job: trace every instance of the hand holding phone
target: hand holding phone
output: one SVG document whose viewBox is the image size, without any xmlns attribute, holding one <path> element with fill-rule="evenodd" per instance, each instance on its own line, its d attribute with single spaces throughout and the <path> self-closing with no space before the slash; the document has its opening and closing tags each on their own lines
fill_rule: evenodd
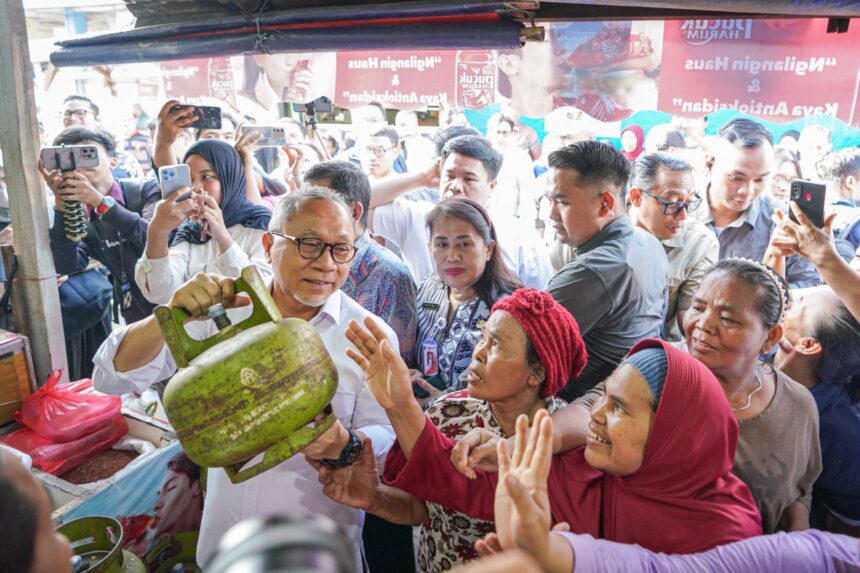
<svg viewBox="0 0 860 573">
<path fill-rule="evenodd" d="M 183 188 L 189 189 L 177 198 L 177 203 L 186 200 L 191 196 L 190 189 L 192 185 L 189 166 L 185 164 L 180 164 L 176 165 L 164 166 L 158 169 L 159 180 L 162 191 L 162 197 L 166 198 Z"/>
<path fill-rule="evenodd" d="M 824 207 L 826 191 L 826 185 L 804 180 L 796 179 L 791 181 L 790 186 L 790 200 L 795 203 L 806 216 L 817 228 L 821 229 L 824 225 Z M 793 222 L 798 223 L 798 220 L 793 211 L 793 207 L 789 207 L 789 217 Z"/>
<path fill-rule="evenodd" d="M 69 171 L 73 171 L 79 168 L 93 168 L 99 166 L 99 156 L 98 151 L 95 145 L 71 145 L 67 146 L 48 147 L 41 149 L 40 155 L 45 170 L 50 171 L 59 170 L 64 172 Z"/>
<path fill-rule="evenodd" d="M 266 147 L 282 147 L 288 143 L 284 127 L 273 126 L 242 126 L 241 131 L 242 137 L 251 133 L 256 133 L 261 134 L 259 138 L 253 142 L 253 147 L 257 148 Z"/>
<path fill-rule="evenodd" d="M 189 106 L 181 104 L 176 104 L 169 109 L 171 113 L 185 107 L 193 107 L 197 120 L 193 123 L 184 127 L 195 129 L 209 129 L 220 130 L 222 126 L 221 117 L 221 108 L 213 106 Z"/>
</svg>

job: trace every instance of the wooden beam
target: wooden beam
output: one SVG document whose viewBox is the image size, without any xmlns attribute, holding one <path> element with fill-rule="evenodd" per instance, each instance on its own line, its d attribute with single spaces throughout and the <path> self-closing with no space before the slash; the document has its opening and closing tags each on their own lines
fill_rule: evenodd
<svg viewBox="0 0 860 573">
<path fill-rule="evenodd" d="M 56 275 L 49 243 L 46 192 L 36 164 L 40 142 L 37 126 L 32 66 L 29 54 L 25 17 L 22 0 L 5 0 L 4 9 L 0 10 L 0 147 L 3 153 L 5 172 L 14 229 L 14 244 L 19 266 L 14 288 L 22 295 L 24 308 L 17 308 L 16 317 L 22 320 L 17 329 L 30 340 L 37 383 L 44 383 L 53 368 L 61 368 L 66 376 L 68 372 Z"/>
</svg>

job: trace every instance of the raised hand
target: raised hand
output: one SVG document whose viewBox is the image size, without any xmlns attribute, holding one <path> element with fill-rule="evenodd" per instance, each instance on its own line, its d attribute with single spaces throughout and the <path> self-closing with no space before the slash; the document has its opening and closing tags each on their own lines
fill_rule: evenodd
<svg viewBox="0 0 860 573">
<path fill-rule="evenodd" d="M 513 456 L 509 456 L 507 441 L 502 440 L 498 442 L 499 478 L 496 492 L 495 509 L 496 527 L 500 545 L 505 549 L 520 548 L 539 559 L 543 559 L 550 546 L 549 535 L 551 520 L 547 489 L 547 482 L 552 455 L 552 420 L 544 409 L 535 414 L 533 423 L 537 430 L 529 433 L 527 416 L 520 414 L 516 424 L 516 435 Z"/>
<path fill-rule="evenodd" d="M 400 356 L 397 350 L 393 349 L 384 332 L 371 318 L 367 317 L 364 322 L 366 328 L 362 328 L 356 321 L 350 321 L 345 334 L 357 350 L 347 349 L 347 355 L 364 371 L 369 388 L 381 406 L 387 410 L 390 410 L 415 403 L 409 369 Z"/>
<path fill-rule="evenodd" d="M 775 220 L 779 225 L 780 235 L 775 235 L 771 242 L 771 246 L 778 249 L 785 255 L 798 254 L 819 267 L 829 256 L 837 255 L 833 240 L 832 224 L 837 214 L 831 214 L 825 219 L 823 228 L 818 229 L 802 211 L 797 203 L 792 202 L 791 207 L 799 223 L 796 223 L 779 210 L 775 216 Z"/>
</svg>

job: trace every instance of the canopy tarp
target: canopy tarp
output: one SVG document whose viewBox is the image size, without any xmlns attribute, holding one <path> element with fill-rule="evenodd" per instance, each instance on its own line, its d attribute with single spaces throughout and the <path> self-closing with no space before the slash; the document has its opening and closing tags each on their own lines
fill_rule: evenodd
<svg viewBox="0 0 860 573">
<path fill-rule="evenodd" d="M 579 20 L 710 18 L 755 17 L 841 17 L 841 30 L 847 27 L 847 17 L 860 15 L 860 0 L 631 0 L 597 0 L 534 2 L 502 2 L 494 0 L 474 0 L 470 2 L 444 2 L 412 1 L 390 2 L 317 0 L 125 0 L 129 10 L 136 18 L 135 29 L 58 42 L 60 48 L 50 56 L 56 67 L 160 61 L 239 54 L 388 49 L 511 49 L 521 46 L 521 28 L 531 22 Z"/>
</svg>

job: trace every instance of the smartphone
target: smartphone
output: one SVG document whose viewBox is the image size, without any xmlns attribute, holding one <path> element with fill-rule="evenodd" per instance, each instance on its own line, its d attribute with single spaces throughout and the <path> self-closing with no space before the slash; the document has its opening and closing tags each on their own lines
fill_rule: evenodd
<svg viewBox="0 0 860 573">
<path fill-rule="evenodd" d="M 178 198 L 177 201 L 182 201 L 190 198 L 191 179 L 189 166 L 185 164 L 180 164 L 176 165 L 164 166 L 158 169 L 158 175 L 163 198 L 166 198 L 182 188 L 187 188 L 190 190 Z"/>
<path fill-rule="evenodd" d="M 795 179 L 790 182 L 790 200 L 797 203 L 802 211 L 816 227 L 821 228 L 824 226 L 824 209 L 826 189 L 826 185 L 804 180 Z M 797 224 L 798 221 L 791 209 L 789 209 L 789 218 Z"/>
<path fill-rule="evenodd" d="M 285 131 L 285 128 L 273 126 L 243 126 L 241 132 L 243 136 L 251 132 L 260 132 L 261 138 L 254 143 L 254 147 L 282 147 L 288 143 Z"/>
<path fill-rule="evenodd" d="M 78 168 L 92 168 L 99 165 L 99 160 L 98 151 L 95 145 L 73 145 L 69 146 L 49 147 L 41 149 L 40 155 L 46 170 L 72 171 Z"/>
<path fill-rule="evenodd" d="M 211 129 L 220 130 L 222 126 L 221 117 L 221 108 L 213 106 L 193 106 L 178 104 L 170 108 L 171 112 L 175 111 L 184 107 L 192 107 L 198 120 L 186 127 L 196 129 Z"/>
</svg>

